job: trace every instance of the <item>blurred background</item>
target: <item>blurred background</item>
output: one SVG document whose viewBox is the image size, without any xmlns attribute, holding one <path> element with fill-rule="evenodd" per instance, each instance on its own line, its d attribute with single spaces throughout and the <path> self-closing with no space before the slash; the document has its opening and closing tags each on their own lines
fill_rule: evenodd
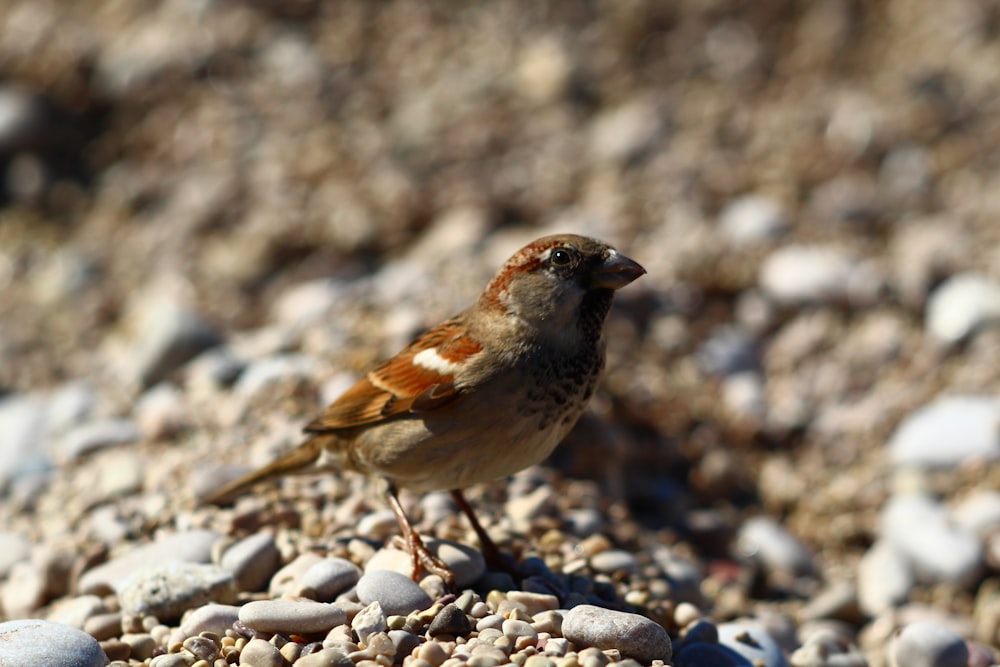
<svg viewBox="0 0 1000 667">
<path fill-rule="evenodd" d="M 0 385 L 7 398 L 0 405 L 0 486 L 17 512 L 34 508 L 61 463 L 110 444 L 138 441 L 150 451 L 225 419 L 198 415 L 192 377 L 232 384 L 250 362 L 285 360 L 255 377 L 308 375 L 321 389 L 291 414 L 272 399 L 251 404 L 294 432 L 304 417 L 370 363 L 469 303 L 511 251 L 544 232 L 571 231 L 601 237 L 646 266 L 650 274 L 620 293 L 609 329 L 609 374 L 592 410 L 552 462 L 563 476 L 591 480 L 626 523 L 615 539 L 625 547 L 682 539 L 710 557 L 759 556 L 765 569 L 812 577 L 804 588 L 779 579 L 782 594 L 809 598 L 825 582 L 859 580 L 858 562 L 898 526 L 938 525 L 972 495 L 990 510 L 944 565 L 919 565 L 920 554 L 943 545 L 932 533 L 886 568 L 916 572 L 903 590 L 873 592 L 853 620 L 917 599 L 975 620 L 981 641 L 996 644 L 1000 625 L 997 392 L 1000 307 L 1000 4 L 989 0 L 655 0 L 528 2 L 237 0 L 8 0 L 0 5 Z M 766 531 L 745 537 L 743 517 L 762 512 L 800 543 L 790 561 L 767 561 Z M 66 445 L 65 433 L 98 419 L 135 429 Z M 933 523 L 918 512 L 895 518 L 885 507 L 902 496 L 929 499 Z M 165 473 L 148 475 L 125 492 L 166 488 Z M 256 458 L 267 460 L 275 442 L 266 439 Z"/>
</svg>

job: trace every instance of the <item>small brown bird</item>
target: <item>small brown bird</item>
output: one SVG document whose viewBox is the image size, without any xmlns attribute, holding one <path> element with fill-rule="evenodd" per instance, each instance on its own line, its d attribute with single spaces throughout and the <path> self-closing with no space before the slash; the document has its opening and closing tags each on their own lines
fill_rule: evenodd
<svg viewBox="0 0 1000 667">
<path fill-rule="evenodd" d="M 396 494 L 401 487 L 417 492 L 449 490 L 477 534 L 487 560 L 501 563 L 499 552 L 461 492 L 464 487 L 508 476 L 545 459 L 576 423 L 592 393 L 604 363 L 603 325 L 615 292 L 646 272 L 640 265 L 598 240 L 570 234 L 542 237 L 515 253 L 492 279 L 474 306 L 432 329 L 391 359 L 379 364 L 304 428 L 310 436 L 303 444 L 275 462 L 218 490 L 206 502 L 226 503 L 258 482 L 289 474 L 351 469 L 377 478 L 386 501 L 394 513 L 410 553 L 415 580 L 422 568 L 452 583 L 452 575 L 443 562 L 429 552 L 407 518 Z"/>
</svg>

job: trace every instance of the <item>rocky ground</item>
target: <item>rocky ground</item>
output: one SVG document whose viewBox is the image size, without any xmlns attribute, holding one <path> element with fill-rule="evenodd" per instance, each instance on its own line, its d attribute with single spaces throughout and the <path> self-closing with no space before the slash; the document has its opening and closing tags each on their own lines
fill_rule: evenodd
<svg viewBox="0 0 1000 667">
<path fill-rule="evenodd" d="M 989 0 L 575 2 L 420 2 L 8 0 L 0 5 L 0 614 L 0 665 L 311 665 L 601 667 L 606 665 L 987 666 L 1000 656 L 1000 224 L 1000 78 L 1000 9 Z M 609 371 L 586 417 L 546 465 L 469 493 L 492 535 L 520 563 L 521 577 L 487 570 L 447 495 L 404 496 L 404 504 L 459 574 L 458 591 L 447 591 L 437 577 L 410 583 L 391 517 L 366 481 L 350 476 L 290 480 L 221 508 L 197 507 L 199 495 L 298 442 L 300 427 L 371 364 L 470 302 L 509 253 L 530 239 L 555 230 L 590 234 L 614 243 L 650 271 L 620 294 L 609 321 Z"/>
</svg>

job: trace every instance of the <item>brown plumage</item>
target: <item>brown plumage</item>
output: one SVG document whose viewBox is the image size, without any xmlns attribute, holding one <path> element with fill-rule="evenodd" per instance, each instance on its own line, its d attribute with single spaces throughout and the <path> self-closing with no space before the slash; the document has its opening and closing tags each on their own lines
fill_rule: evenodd
<svg viewBox="0 0 1000 667">
<path fill-rule="evenodd" d="M 574 425 L 592 394 L 604 361 L 603 325 L 615 291 L 645 273 L 641 266 L 600 241 L 575 235 L 555 235 L 536 240 L 510 257 L 472 307 L 434 328 L 392 358 L 376 366 L 304 429 L 311 435 L 303 444 L 268 466 L 218 490 L 206 502 L 225 503 L 259 482 L 293 473 L 329 470 L 354 470 L 380 479 L 389 506 L 393 509 L 410 550 L 415 579 L 422 568 L 452 581 L 447 568 L 425 548 L 400 506 L 395 490 L 405 487 L 417 492 L 448 490 L 469 517 L 488 559 L 497 560 L 498 552 L 460 491 L 466 486 L 507 476 L 543 460 Z"/>
</svg>

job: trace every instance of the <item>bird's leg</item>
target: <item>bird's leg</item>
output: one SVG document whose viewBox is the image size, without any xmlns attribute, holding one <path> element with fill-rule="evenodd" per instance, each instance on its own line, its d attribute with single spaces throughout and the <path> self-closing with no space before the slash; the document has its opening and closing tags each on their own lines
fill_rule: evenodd
<svg viewBox="0 0 1000 667">
<path fill-rule="evenodd" d="M 521 576 L 516 567 L 506 558 L 502 555 L 499 549 L 479 521 L 472 507 L 466 499 L 460 489 L 453 489 L 450 493 L 461 511 L 467 516 L 478 538 L 484 558 L 491 567 L 497 568 L 514 576 Z"/>
<path fill-rule="evenodd" d="M 429 551 L 418 534 L 414 529 L 403 509 L 397 495 L 396 489 L 392 483 L 383 479 L 381 486 L 382 493 L 395 516 L 408 550 L 412 567 L 411 578 L 416 581 L 420 578 L 421 569 L 440 576 L 450 588 L 454 583 L 454 575 L 448 568 L 446 564 Z"/>
</svg>

